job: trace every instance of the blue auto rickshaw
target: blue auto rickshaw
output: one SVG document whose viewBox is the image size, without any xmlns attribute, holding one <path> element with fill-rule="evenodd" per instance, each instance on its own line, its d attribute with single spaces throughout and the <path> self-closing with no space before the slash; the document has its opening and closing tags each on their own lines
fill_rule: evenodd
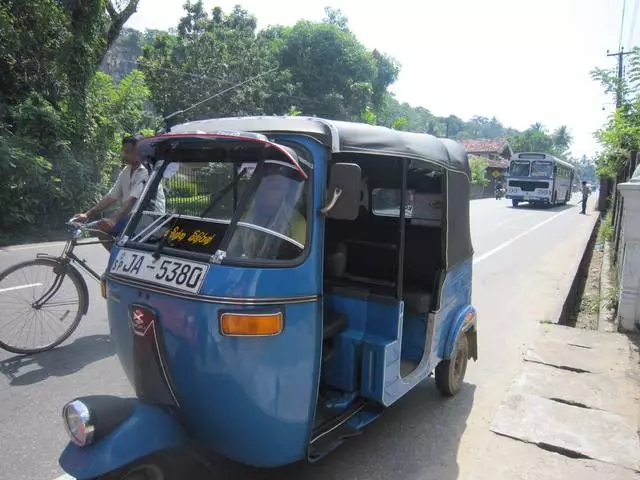
<svg viewBox="0 0 640 480">
<path fill-rule="evenodd" d="M 59 459 L 63 469 L 77 479 L 170 479 L 158 453 L 193 446 L 251 466 L 276 467 L 303 460 L 317 461 L 363 428 L 434 372 L 436 387 L 446 396 L 455 395 L 462 385 L 468 359 L 477 359 L 476 313 L 471 303 L 472 255 L 469 220 L 470 173 L 465 149 L 452 140 L 361 124 L 300 117 L 255 117 L 202 120 L 174 126 L 168 133 L 144 140 L 139 149 L 154 170 L 117 245 L 113 249 L 103 281 L 111 335 L 123 368 L 137 396 L 133 399 L 101 395 L 76 398 L 63 407 L 63 421 L 71 440 Z M 149 207 L 160 184 L 164 188 L 167 208 L 163 214 Z"/>
</svg>

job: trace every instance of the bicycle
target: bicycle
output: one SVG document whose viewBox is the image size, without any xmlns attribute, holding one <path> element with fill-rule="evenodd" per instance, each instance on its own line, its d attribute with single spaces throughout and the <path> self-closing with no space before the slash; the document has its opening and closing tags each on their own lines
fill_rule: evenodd
<svg viewBox="0 0 640 480">
<path fill-rule="evenodd" d="M 76 330 L 82 317 L 87 314 L 89 303 L 89 294 L 86 282 L 77 267 L 81 268 L 97 281 L 101 282 L 101 276 L 89 266 L 86 260 L 79 258 L 73 251 L 78 246 L 85 246 L 105 243 L 104 240 L 91 240 L 81 241 L 85 233 L 98 232 L 96 228 L 97 221 L 81 224 L 73 218 L 66 222 L 71 234 L 60 256 L 54 256 L 43 253 L 37 254 L 35 259 L 16 264 L 0 273 L 0 348 L 16 354 L 33 354 L 51 350 L 66 340 Z M 23 344 L 15 342 L 15 338 L 23 333 L 28 326 L 34 326 L 32 338 L 35 344 Z M 53 340 L 35 341 L 38 328 L 42 337 L 48 331 L 53 333 Z M 12 337 L 5 336 L 2 330 L 5 326 L 13 326 L 15 332 Z M 16 314 L 11 320 L 5 321 L 12 311 Z M 62 329 L 56 330 L 57 325 L 62 325 Z M 24 312 L 20 313 L 19 308 L 24 308 Z"/>
</svg>

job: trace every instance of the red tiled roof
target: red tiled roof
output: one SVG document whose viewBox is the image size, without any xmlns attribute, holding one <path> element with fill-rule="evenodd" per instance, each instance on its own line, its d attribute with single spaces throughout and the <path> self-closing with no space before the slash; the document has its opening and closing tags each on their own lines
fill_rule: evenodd
<svg viewBox="0 0 640 480">
<path fill-rule="evenodd" d="M 497 160 L 487 159 L 489 169 L 490 168 L 503 168 L 505 169 L 509 167 L 509 161 L 507 160 Z"/>
<path fill-rule="evenodd" d="M 493 153 L 500 152 L 504 147 L 507 142 L 505 138 L 499 138 L 495 139 L 469 139 L 461 140 L 460 142 L 468 153 L 485 153 L 489 152 Z"/>
<path fill-rule="evenodd" d="M 509 160 L 503 159 L 489 159 L 483 156 L 473 154 L 469 154 L 470 161 L 473 157 L 481 158 L 487 162 L 487 167 L 490 168 L 507 169 L 509 166 Z"/>
</svg>

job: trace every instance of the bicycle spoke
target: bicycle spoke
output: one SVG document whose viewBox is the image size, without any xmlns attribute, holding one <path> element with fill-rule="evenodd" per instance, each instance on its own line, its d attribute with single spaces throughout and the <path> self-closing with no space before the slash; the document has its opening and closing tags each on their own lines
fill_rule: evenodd
<svg viewBox="0 0 640 480">
<path fill-rule="evenodd" d="M 69 336 L 77 326 L 83 313 L 80 308 L 84 293 L 83 287 L 79 282 L 84 281 L 84 275 L 79 280 L 63 271 L 58 272 L 60 268 L 65 269 L 65 264 L 52 259 L 38 259 L 20 264 L 0 273 L 0 347 L 15 353 L 33 353 L 47 350 L 58 344 Z M 67 257 L 64 261 L 74 261 Z"/>
<path fill-rule="evenodd" d="M 52 307 L 64 306 L 71 305 L 75 305 L 79 303 L 77 299 L 68 299 L 70 300 L 57 301 L 53 302 L 49 301 L 42 305 L 41 309 Z"/>
<path fill-rule="evenodd" d="M 18 332 L 12 337 L 11 338 L 9 342 L 6 343 L 12 344 L 13 341 L 17 335 L 21 333 L 24 329 L 28 322 L 32 320 L 35 314 L 35 311 L 32 311 L 32 313 L 28 320 L 25 322 L 23 322 L 22 326 Z"/>
</svg>

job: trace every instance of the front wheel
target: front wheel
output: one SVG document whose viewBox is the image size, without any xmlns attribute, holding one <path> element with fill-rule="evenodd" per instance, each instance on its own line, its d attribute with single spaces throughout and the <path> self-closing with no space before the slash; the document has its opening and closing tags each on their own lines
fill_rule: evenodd
<svg viewBox="0 0 640 480">
<path fill-rule="evenodd" d="M 40 258 L 11 266 L 0 274 L 0 348 L 16 354 L 34 354 L 52 349 L 67 339 L 76 329 L 83 315 L 87 300 L 80 276 L 70 272 L 69 267 L 55 259 Z"/>
<path fill-rule="evenodd" d="M 93 480 L 179 480 L 195 478 L 209 478 L 210 472 L 202 462 L 198 456 L 176 456 L 174 451 L 164 451 L 160 453 L 153 454 L 130 465 L 125 466 L 117 470 L 101 476 Z"/>
<path fill-rule="evenodd" d="M 469 346 L 466 333 L 461 333 L 458 337 L 451 359 L 441 361 L 437 366 L 435 370 L 435 376 L 436 386 L 443 396 L 454 396 L 460 390 L 466 371 L 467 363 L 469 355 Z"/>
</svg>

